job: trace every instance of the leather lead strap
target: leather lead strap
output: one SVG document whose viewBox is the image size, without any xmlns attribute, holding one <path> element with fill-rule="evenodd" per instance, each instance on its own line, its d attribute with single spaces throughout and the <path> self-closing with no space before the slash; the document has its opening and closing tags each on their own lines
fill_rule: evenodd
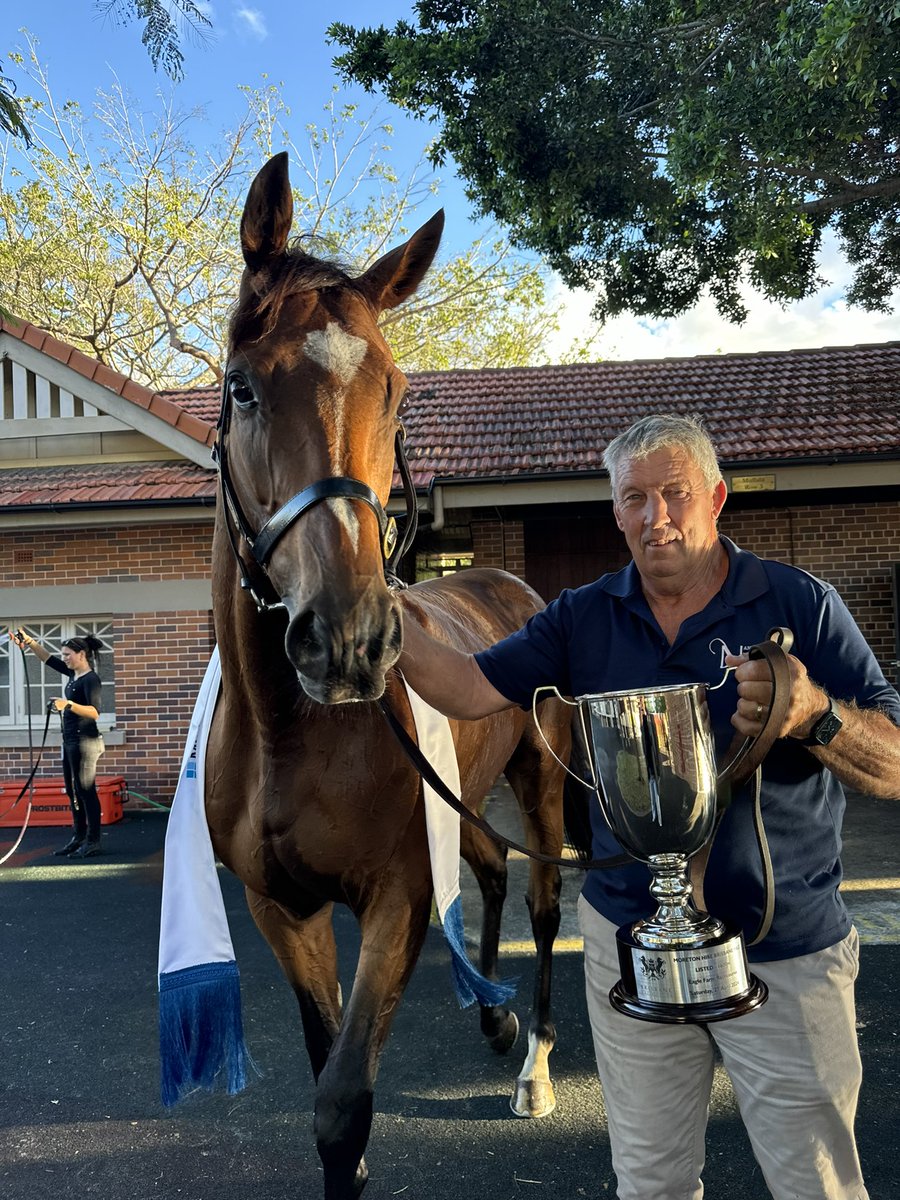
<svg viewBox="0 0 900 1200">
<path fill-rule="evenodd" d="M 689 875 L 693 888 L 693 896 L 698 907 L 705 909 L 703 880 L 710 853 L 724 813 L 730 805 L 733 792 L 753 776 L 753 822 L 762 867 L 763 903 L 760 923 L 752 939 L 748 939 L 747 945 L 756 945 L 768 934 L 773 920 L 775 896 L 774 873 L 761 811 L 761 764 L 779 736 L 787 715 L 790 697 L 790 670 L 786 657 L 793 642 L 793 636 L 789 630 L 779 627 L 769 631 L 766 640 L 750 650 L 749 658 L 765 658 L 772 676 L 773 690 L 772 702 L 761 732 L 756 739 L 735 739 L 726 755 L 726 763 L 719 777 L 718 785 L 720 801 L 714 829 L 706 844 L 690 861 Z"/>
<path fill-rule="evenodd" d="M 741 739 L 738 734 L 726 753 L 724 766 L 719 774 L 719 786 L 728 785 L 735 791 L 754 774 L 778 738 L 786 718 L 789 704 L 791 679 L 787 656 L 794 638 L 789 630 L 780 627 L 769 631 L 766 640 L 750 648 L 749 659 L 765 659 L 771 675 L 773 687 L 772 702 L 762 729 L 756 738 Z"/>
<path fill-rule="evenodd" d="M 762 862 L 764 895 L 760 924 L 753 938 L 748 941 L 748 945 L 754 945 L 763 940 L 770 930 L 774 914 L 775 896 L 774 873 L 762 819 L 760 795 L 761 787 L 761 772 L 757 770 L 754 780 L 754 803 L 753 812 L 754 826 Z"/>
<path fill-rule="evenodd" d="M 392 731 L 419 774 L 447 804 L 465 820 L 497 843 L 524 854 L 529 858 L 552 865 L 586 870 L 615 868 L 635 862 L 631 856 L 625 853 L 607 858 L 587 861 L 563 859 L 532 850 L 498 833 L 489 823 L 468 810 L 440 778 L 392 710 L 386 698 L 382 696 L 378 703 Z"/>
</svg>

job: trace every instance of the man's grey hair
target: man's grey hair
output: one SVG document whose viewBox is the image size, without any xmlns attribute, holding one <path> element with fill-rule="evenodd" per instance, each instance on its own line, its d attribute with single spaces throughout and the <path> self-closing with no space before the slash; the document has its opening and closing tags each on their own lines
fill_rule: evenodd
<svg viewBox="0 0 900 1200">
<path fill-rule="evenodd" d="M 641 418 L 628 429 L 610 442 L 603 453 L 603 463 L 609 473 L 613 498 L 616 498 L 619 473 L 626 460 L 643 459 L 661 449 L 676 448 L 684 451 L 700 469 L 708 489 L 714 489 L 722 477 L 714 445 L 699 419 L 675 414 L 660 414 Z"/>
</svg>

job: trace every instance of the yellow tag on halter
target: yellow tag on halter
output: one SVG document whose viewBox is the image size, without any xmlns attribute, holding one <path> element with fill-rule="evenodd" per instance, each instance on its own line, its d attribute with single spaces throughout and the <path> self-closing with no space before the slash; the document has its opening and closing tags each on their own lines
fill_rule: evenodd
<svg viewBox="0 0 900 1200">
<path fill-rule="evenodd" d="M 389 560 L 396 547 L 398 538 L 397 527 L 395 518 L 389 517 L 385 532 L 383 538 L 382 549 L 385 560 Z"/>
</svg>

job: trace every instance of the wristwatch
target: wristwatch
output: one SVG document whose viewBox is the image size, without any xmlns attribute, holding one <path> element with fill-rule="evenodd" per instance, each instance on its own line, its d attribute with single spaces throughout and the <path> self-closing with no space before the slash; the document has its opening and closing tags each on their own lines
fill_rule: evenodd
<svg viewBox="0 0 900 1200">
<path fill-rule="evenodd" d="M 70 711 L 71 710 L 73 706 L 73 702 L 71 701 L 67 701 L 65 705 L 65 709 L 66 711 Z"/>
<path fill-rule="evenodd" d="M 833 698 L 829 698 L 829 710 L 816 721 L 811 730 L 809 737 L 802 740 L 802 744 L 806 746 L 827 746 L 842 728 L 843 722 L 838 712 L 836 702 Z"/>
</svg>

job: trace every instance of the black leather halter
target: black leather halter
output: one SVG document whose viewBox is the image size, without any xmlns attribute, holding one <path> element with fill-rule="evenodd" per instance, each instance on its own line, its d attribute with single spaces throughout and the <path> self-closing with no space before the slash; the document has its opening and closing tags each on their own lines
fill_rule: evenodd
<svg viewBox="0 0 900 1200">
<path fill-rule="evenodd" d="M 284 608 L 283 601 L 271 602 L 261 597 L 251 582 L 247 566 L 240 554 L 232 523 L 246 542 L 257 565 L 265 572 L 277 543 L 300 516 L 325 499 L 340 498 L 362 501 L 372 509 L 378 521 L 386 582 L 392 587 L 404 587 L 395 570 L 415 538 L 418 520 L 416 497 L 405 452 L 405 430 L 401 423 L 395 438 L 395 457 L 403 485 L 407 508 L 407 515 L 402 538 L 398 538 L 396 520 L 387 514 L 377 495 L 370 486 L 356 479 L 344 476 L 324 478 L 306 487 L 285 502 L 268 520 L 257 533 L 253 533 L 237 498 L 228 465 L 227 450 L 227 435 L 230 428 L 231 412 L 228 395 L 228 378 L 227 373 L 223 382 L 217 437 L 212 456 L 217 468 L 225 510 L 224 518 L 231 548 L 241 572 L 241 587 L 249 593 L 260 612 Z"/>
</svg>

